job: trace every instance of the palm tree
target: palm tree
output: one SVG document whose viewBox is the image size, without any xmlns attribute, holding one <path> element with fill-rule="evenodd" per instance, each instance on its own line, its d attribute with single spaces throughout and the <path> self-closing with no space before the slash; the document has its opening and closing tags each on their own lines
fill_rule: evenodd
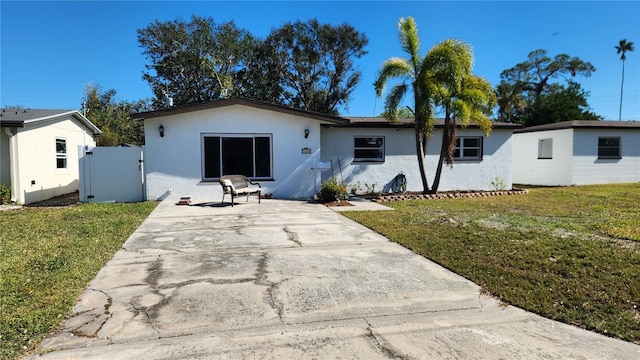
<svg viewBox="0 0 640 360">
<path fill-rule="evenodd" d="M 392 87 L 385 101 L 385 111 L 390 120 L 397 120 L 399 106 L 405 94 L 411 90 L 414 96 L 414 108 L 410 109 L 414 116 L 414 123 L 416 151 L 420 173 L 424 193 L 430 192 L 425 169 L 425 162 L 424 147 L 426 138 L 432 134 L 434 120 L 433 111 L 434 107 L 433 90 L 430 80 L 429 71 L 419 53 L 419 40 L 417 27 L 415 21 L 411 16 L 406 19 L 401 18 L 398 25 L 401 45 L 402 49 L 408 54 L 409 58 L 394 57 L 384 61 L 374 85 L 378 97 L 382 97 L 387 81 L 394 78 L 402 80 Z"/>
<path fill-rule="evenodd" d="M 619 122 L 621 119 L 622 103 L 623 95 L 624 73 L 624 65 L 626 58 L 626 52 L 630 52 L 634 50 L 634 42 L 629 42 L 625 39 L 619 41 L 619 45 L 614 47 L 617 49 L 617 54 L 621 54 L 622 65 L 622 69 L 621 92 L 620 102 L 619 115 Z"/>
<path fill-rule="evenodd" d="M 460 120 L 464 127 L 472 120 L 488 133 L 492 123 L 485 114 L 490 113 L 495 101 L 495 96 L 489 83 L 471 74 L 473 58 L 470 46 L 457 40 L 446 40 L 435 46 L 421 59 L 419 53 L 419 41 L 417 27 L 413 18 L 409 17 L 405 19 L 400 19 L 399 26 L 401 46 L 410 58 L 391 58 L 385 61 L 374 84 L 377 96 L 381 97 L 387 82 L 393 78 L 402 80 L 392 87 L 385 101 L 385 112 L 391 120 L 396 120 L 398 112 L 398 107 L 404 95 L 411 90 L 414 96 L 414 107 L 410 110 L 414 113 L 416 150 L 424 193 L 433 193 L 437 191 L 443 162 L 452 163 L 452 157 L 455 150 L 455 136 L 456 121 Z M 424 147 L 427 137 L 432 136 L 434 125 L 434 116 L 436 107 L 442 107 L 445 112 L 445 127 L 443 133 L 442 146 L 433 188 L 429 189 L 424 160 Z"/>
<path fill-rule="evenodd" d="M 488 117 L 496 103 L 496 97 L 492 87 L 488 81 L 472 74 L 473 54 L 470 46 L 462 41 L 448 39 L 433 47 L 428 53 L 425 60 L 431 70 L 435 86 L 435 104 L 444 109 L 445 115 L 445 122 L 441 150 L 436 172 L 432 188 L 433 193 L 437 192 L 439 186 L 443 163 L 453 166 L 453 158 L 456 146 L 456 134 L 457 120 L 464 128 L 472 122 L 479 126 L 487 135 L 491 129 L 491 121 Z"/>
<path fill-rule="evenodd" d="M 522 112 L 526 107 L 527 103 L 522 94 L 515 86 L 503 80 L 495 89 L 495 94 L 497 98 L 498 112 L 498 120 L 505 122 L 513 122 L 515 115 Z"/>
</svg>

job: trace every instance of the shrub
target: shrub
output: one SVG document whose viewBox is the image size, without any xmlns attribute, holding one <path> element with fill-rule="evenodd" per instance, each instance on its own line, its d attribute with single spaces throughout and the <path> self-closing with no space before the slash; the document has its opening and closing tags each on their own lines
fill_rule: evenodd
<svg viewBox="0 0 640 360">
<path fill-rule="evenodd" d="M 318 195 L 320 201 L 325 202 L 330 202 L 334 201 L 345 200 L 347 196 L 347 187 L 344 183 L 339 183 L 335 177 L 329 180 L 323 181 L 321 189 Z"/>
<path fill-rule="evenodd" d="M 11 188 L 3 183 L 0 183 L 0 205 L 7 204 L 11 201 Z"/>
</svg>

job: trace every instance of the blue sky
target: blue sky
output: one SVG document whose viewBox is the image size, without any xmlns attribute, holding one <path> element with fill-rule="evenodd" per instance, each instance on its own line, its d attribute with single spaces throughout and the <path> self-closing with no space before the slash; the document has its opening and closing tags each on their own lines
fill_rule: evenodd
<svg viewBox="0 0 640 360">
<path fill-rule="evenodd" d="M 621 63 L 614 47 L 621 39 L 626 38 L 640 47 L 640 1 L 575 1 L 563 2 L 541 1 L 457 1 L 447 2 L 425 1 L 400 2 L 382 1 L 294 1 L 286 2 L 264 1 L 206 1 L 186 2 L 164 1 L 0 1 L 1 34 L 0 71 L 0 107 L 19 105 L 30 108 L 57 109 L 80 109 L 86 84 L 99 85 L 103 90 L 116 89 L 118 100 L 132 101 L 153 96 L 149 87 L 141 78 L 146 61 L 137 42 L 137 29 L 143 28 L 156 20 L 167 21 L 180 17 L 188 21 L 192 14 L 213 17 L 216 22 L 234 20 L 237 25 L 260 37 L 265 37 L 270 31 L 288 21 L 318 18 L 320 22 L 335 24 L 349 23 L 369 38 L 368 54 L 355 62 L 364 75 L 343 115 L 370 116 L 382 112 L 383 100 L 376 99 L 372 84 L 381 63 L 391 56 L 404 56 L 398 42 L 397 23 L 400 17 L 414 16 L 419 28 L 422 55 L 434 44 L 448 38 L 456 38 L 470 43 L 474 49 L 475 61 L 474 73 L 485 78 L 495 86 L 502 71 L 526 60 L 528 52 L 538 49 L 546 49 L 552 57 L 562 52 L 590 62 L 598 69 L 590 78 L 578 78 L 584 89 L 590 92 L 589 102 L 593 110 L 607 119 L 617 120 L 620 94 Z M 640 48 L 627 55 L 622 119 L 627 120 L 640 120 Z"/>
</svg>

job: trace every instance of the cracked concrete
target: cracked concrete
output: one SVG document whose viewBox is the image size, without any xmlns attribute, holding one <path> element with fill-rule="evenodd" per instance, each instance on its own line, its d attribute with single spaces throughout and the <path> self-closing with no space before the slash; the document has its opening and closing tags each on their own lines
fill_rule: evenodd
<svg viewBox="0 0 640 360">
<path fill-rule="evenodd" d="M 513 307 L 505 307 L 482 293 L 477 285 L 423 258 L 321 205 L 296 201 L 264 200 L 262 204 L 241 203 L 233 207 L 204 202 L 199 206 L 178 206 L 166 199 L 136 231 L 85 290 L 60 330 L 43 341 L 38 353 L 28 358 L 59 359 L 171 359 L 238 358 L 477 359 L 515 358 L 636 359 L 640 357 L 640 347 L 540 317 Z"/>
</svg>

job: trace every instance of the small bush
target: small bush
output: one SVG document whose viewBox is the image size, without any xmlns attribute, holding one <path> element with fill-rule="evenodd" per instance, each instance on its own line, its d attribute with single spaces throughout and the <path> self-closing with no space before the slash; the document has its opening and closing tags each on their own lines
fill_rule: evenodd
<svg viewBox="0 0 640 360">
<path fill-rule="evenodd" d="M 344 183 L 339 183 L 335 177 L 329 180 L 323 181 L 321 189 L 318 195 L 320 201 L 325 202 L 330 202 L 342 200 L 346 200 L 347 194 L 347 187 Z"/>
<path fill-rule="evenodd" d="M 11 199 L 11 188 L 3 183 L 0 183 L 0 205 L 2 205 L 10 203 Z"/>
</svg>

